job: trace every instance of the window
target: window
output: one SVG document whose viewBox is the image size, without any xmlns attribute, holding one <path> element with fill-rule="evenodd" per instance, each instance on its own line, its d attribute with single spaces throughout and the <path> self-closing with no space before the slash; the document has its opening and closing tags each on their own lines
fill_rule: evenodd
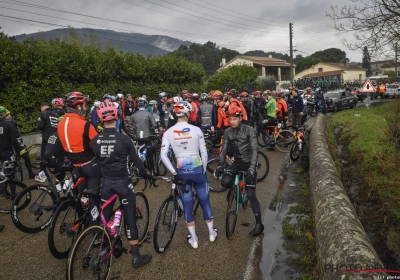
<svg viewBox="0 0 400 280">
<path fill-rule="evenodd" d="M 359 74 L 359 81 L 362 81 L 362 74 Z"/>
<path fill-rule="evenodd" d="M 318 72 L 323 72 L 323 68 L 318 68 Z"/>
</svg>

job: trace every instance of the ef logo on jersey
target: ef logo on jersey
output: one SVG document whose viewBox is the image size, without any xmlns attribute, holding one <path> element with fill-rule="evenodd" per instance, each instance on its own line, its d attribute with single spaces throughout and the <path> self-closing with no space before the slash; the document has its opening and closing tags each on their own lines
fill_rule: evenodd
<svg viewBox="0 0 400 280">
<path fill-rule="evenodd" d="M 102 157 L 109 157 L 110 155 L 114 150 L 114 145 L 101 145 L 100 152 Z"/>
<path fill-rule="evenodd" d="M 184 128 L 181 130 L 176 130 L 172 131 L 177 134 L 179 135 L 177 136 L 186 136 L 190 135 L 190 128 Z"/>
</svg>

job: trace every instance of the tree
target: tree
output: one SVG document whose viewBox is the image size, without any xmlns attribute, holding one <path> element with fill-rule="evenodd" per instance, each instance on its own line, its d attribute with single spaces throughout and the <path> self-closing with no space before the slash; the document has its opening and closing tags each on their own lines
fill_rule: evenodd
<svg viewBox="0 0 400 280">
<path fill-rule="evenodd" d="M 363 50 L 362 67 L 366 69 L 368 69 L 367 70 L 366 74 L 368 78 L 369 77 L 371 76 L 371 58 L 369 54 L 368 48 L 366 45 Z"/>
<path fill-rule="evenodd" d="M 215 74 L 210 77 L 207 83 L 207 90 L 216 90 L 218 89 L 224 91 L 234 88 L 238 89 L 242 89 L 244 84 L 255 83 L 258 75 L 257 70 L 251 66 L 245 65 L 234 65 L 221 70 Z"/>
<path fill-rule="evenodd" d="M 400 39 L 400 25 L 398 24 L 400 20 L 400 0 L 352 0 L 353 3 L 358 3 L 358 5 L 346 5 L 340 8 L 337 6 L 331 6 L 331 11 L 326 14 L 333 20 L 333 27 L 340 34 L 353 33 L 355 40 L 351 42 L 343 40 L 344 45 L 353 50 L 361 50 L 364 46 L 368 47 L 371 55 L 387 55 L 392 51 L 386 47 L 391 46 Z"/>
</svg>

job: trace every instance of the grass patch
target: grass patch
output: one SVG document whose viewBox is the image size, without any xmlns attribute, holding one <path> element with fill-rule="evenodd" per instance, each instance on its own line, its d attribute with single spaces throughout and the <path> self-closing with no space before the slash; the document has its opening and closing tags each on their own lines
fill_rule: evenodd
<svg viewBox="0 0 400 280">
<path fill-rule="evenodd" d="M 398 129 L 400 122 L 400 99 L 394 102 L 390 102 L 379 106 L 367 108 L 361 107 L 344 111 L 334 114 L 329 118 L 327 130 L 327 137 L 331 152 L 336 158 L 336 146 L 341 143 L 348 143 L 347 149 L 349 154 L 347 161 L 352 162 L 357 162 L 359 171 L 365 187 L 365 194 L 372 199 L 378 199 L 383 202 L 387 202 L 394 219 L 400 222 L 400 188 L 400 174 L 399 170 L 400 162 L 400 136 Z M 343 129 L 339 140 L 334 134 L 334 129 L 340 127 Z"/>
</svg>

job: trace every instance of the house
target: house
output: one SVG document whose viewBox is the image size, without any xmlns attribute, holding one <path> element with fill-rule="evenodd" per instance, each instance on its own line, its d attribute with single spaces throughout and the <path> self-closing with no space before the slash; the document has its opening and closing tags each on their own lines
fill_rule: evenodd
<svg viewBox="0 0 400 280">
<path fill-rule="evenodd" d="M 358 66 L 350 66 L 349 64 L 320 62 L 314 65 L 309 68 L 302 71 L 296 75 L 295 74 L 295 79 L 305 78 L 320 79 L 336 79 L 342 81 L 357 80 L 363 82 L 366 77 L 366 71 L 368 70 Z"/>
<path fill-rule="evenodd" d="M 254 67 L 258 72 L 258 77 L 275 76 L 277 83 L 286 82 L 290 82 L 290 64 L 285 61 L 286 60 L 274 58 L 270 55 L 267 57 L 251 56 L 247 56 L 239 55 L 234 58 L 227 63 L 225 59 L 222 59 L 221 67 L 216 71 L 218 72 L 224 69 L 233 65 L 248 65 Z"/>
<path fill-rule="evenodd" d="M 384 64 L 380 67 L 383 74 L 384 73 L 387 71 L 392 71 L 394 72 L 396 68 L 396 65 L 394 61 L 392 61 Z M 397 70 L 399 71 L 400 65 L 398 62 L 397 66 Z"/>
</svg>

